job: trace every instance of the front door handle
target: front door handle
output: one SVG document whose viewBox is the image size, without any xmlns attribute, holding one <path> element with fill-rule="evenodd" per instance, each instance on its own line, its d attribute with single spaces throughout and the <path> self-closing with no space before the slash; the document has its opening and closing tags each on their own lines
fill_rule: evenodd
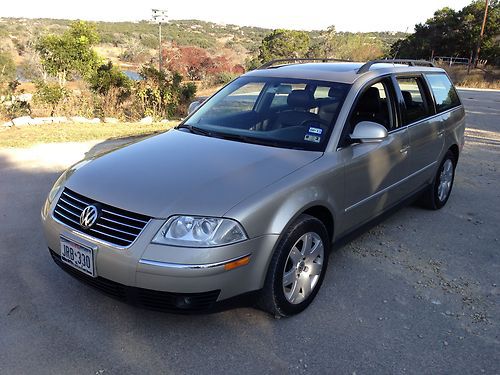
<svg viewBox="0 0 500 375">
<path fill-rule="evenodd" d="M 410 148 L 410 146 L 406 146 L 400 149 L 400 153 L 405 154 L 407 153 Z"/>
</svg>

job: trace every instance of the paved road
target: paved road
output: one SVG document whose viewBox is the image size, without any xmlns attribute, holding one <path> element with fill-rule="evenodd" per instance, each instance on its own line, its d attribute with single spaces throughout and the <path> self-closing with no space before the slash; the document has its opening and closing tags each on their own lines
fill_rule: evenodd
<svg viewBox="0 0 500 375">
<path fill-rule="evenodd" d="M 39 208 L 58 172 L 42 168 L 44 159 L 36 163 L 21 155 L 0 150 L 0 374 L 42 374 L 207 373 L 377 374 L 500 373 L 499 303 L 500 265 L 500 189 L 500 93 L 463 91 L 461 95 L 468 112 L 467 142 L 458 168 L 455 188 L 447 207 L 439 212 L 430 212 L 414 207 L 405 208 L 334 253 L 322 290 L 308 310 L 296 317 L 278 320 L 252 308 L 241 308 L 210 315 L 184 316 L 140 310 L 113 300 L 77 282 L 54 266 L 45 247 L 39 223 Z M 66 152 L 76 157 L 80 151 L 72 145 Z"/>
</svg>

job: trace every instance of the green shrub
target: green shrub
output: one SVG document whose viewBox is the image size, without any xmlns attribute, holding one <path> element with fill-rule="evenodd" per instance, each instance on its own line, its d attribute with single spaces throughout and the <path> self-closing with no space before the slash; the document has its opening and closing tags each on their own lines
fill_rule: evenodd
<svg viewBox="0 0 500 375">
<path fill-rule="evenodd" d="M 36 90 L 34 98 L 35 103 L 39 103 L 44 104 L 49 106 L 50 110 L 50 116 L 54 116 L 57 107 L 68 95 L 68 91 L 63 87 L 61 87 L 57 84 L 49 83 L 42 81 L 35 82 Z"/>
<path fill-rule="evenodd" d="M 182 116 L 189 102 L 196 95 L 196 86 L 192 83 L 183 84 L 181 75 L 176 72 L 170 72 L 160 71 L 151 65 L 147 65 L 142 67 L 140 74 L 144 79 L 136 83 L 134 91 L 139 101 L 140 107 L 142 110 L 142 115 L 151 116 L 158 119 L 161 118 L 176 116 Z"/>
</svg>

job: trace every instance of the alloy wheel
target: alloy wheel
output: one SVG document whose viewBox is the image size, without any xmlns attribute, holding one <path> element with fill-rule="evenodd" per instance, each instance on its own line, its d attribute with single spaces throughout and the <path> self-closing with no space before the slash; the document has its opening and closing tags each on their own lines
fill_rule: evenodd
<svg viewBox="0 0 500 375">
<path fill-rule="evenodd" d="M 319 234 L 312 232 L 308 232 L 301 236 L 292 247 L 286 260 L 283 275 L 283 290 L 287 301 L 293 304 L 298 304 L 304 301 L 312 292 L 319 281 L 323 265 L 324 253 L 324 246 Z"/>
<path fill-rule="evenodd" d="M 444 163 L 441 169 L 439 180 L 438 189 L 437 194 L 438 192 L 438 199 L 442 202 L 444 202 L 450 193 L 453 180 L 453 176 L 454 172 L 453 162 L 448 158 Z"/>
</svg>

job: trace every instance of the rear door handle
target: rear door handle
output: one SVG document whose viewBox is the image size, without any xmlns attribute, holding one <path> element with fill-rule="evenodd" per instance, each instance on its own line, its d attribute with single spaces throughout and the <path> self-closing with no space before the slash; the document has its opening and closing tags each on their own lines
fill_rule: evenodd
<svg viewBox="0 0 500 375">
<path fill-rule="evenodd" d="M 443 130 L 439 131 L 438 131 L 437 135 L 439 136 L 437 137 L 442 137 L 444 135 L 445 131 Z"/>
</svg>

